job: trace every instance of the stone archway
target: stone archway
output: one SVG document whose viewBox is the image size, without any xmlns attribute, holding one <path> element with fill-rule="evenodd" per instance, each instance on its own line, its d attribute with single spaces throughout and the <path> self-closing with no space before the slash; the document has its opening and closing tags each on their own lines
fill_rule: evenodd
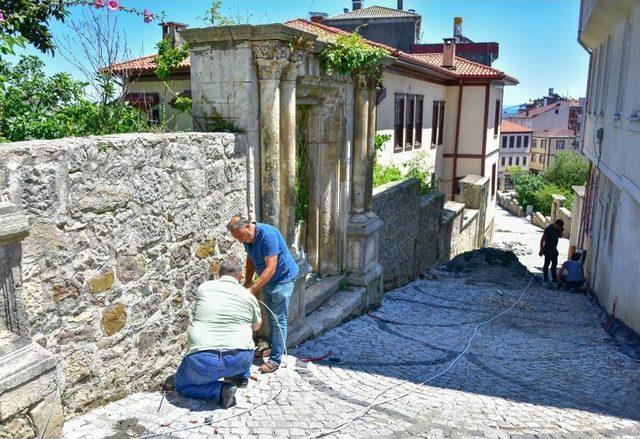
<svg viewBox="0 0 640 439">
<path fill-rule="evenodd" d="M 336 275 L 340 273 L 342 265 L 343 245 L 339 236 L 341 212 L 340 213 L 341 146 L 343 142 L 344 107 L 341 83 L 329 85 L 315 77 L 301 76 L 298 80 L 296 97 L 298 108 L 303 107 L 307 116 L 298 120 L 308 125 L 299 127 L 299 131 L 306 133 L 307 173 L 306 178 L 299 178 L 300 182 L 306 180 L 308 195 L 306 230 L 303 249 L 313 272 L 322 275 Z"/>
</svg>

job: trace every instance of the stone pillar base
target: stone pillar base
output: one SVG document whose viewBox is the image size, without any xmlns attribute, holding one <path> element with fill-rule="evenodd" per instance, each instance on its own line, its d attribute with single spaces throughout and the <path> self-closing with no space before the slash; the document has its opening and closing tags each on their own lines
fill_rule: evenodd
<svg viewBox="0 0 640 439">
<path fill-rule="evenodd" d="M 23 346 L 5 354 L 0 357 L 0 436 L 11 438 L 33 438 L 40 437 L 44 433 L 44 438 L 58 438 L 62 436 L 63 414 L 60 396 L 61 385 L 57 371 L 57 358 L 39 345 L 25 341 Z"/>
<path fill-rule="evenodd" d="M 295 260 L 299 269 L 299 273 L 296 279 L 293 293 L 289 307 L 288 326 L 288 332 L 291 333 L 296 331 L 301 328 L 305 321 L 306 312 L 305 307 L 305 288 L 306 278 L 309 273 L 311 268 L 304 258 L 303 258 L 294 253 Z"/>
<path fill-rule="evenodd" d="M 352 214 L 347 227 L 347 248 L 345 265 L 347 272 L 346 280 L 350 285 L 365 287 L 367 293 L 366 308 L 376 307 L 382 302 L 382 279 L 383 270 L 378 261 L 378 232 L 383 223 L 379 217 L 370 213 Z"/>
</svg>

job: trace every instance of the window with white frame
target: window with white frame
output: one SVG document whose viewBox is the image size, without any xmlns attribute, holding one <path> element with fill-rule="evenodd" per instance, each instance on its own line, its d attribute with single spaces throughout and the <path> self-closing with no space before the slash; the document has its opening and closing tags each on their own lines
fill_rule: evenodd
<svg viewBox="0 0 640 439">
<path fill-rule="evenodd" d="M 523 141 L 523 146 L 524 148 L 528 148 L 529 144 L 529 136 L 527 135 L 525 135 Z"/>
<path fill-rule="evenodd" d="M 556 143 L 556 150 L 563 149 L 565 149 L 565 141 L 563 140 L 557 140 Z"/>
<path fill-rule="evenodd" d="M 527 161 L 527 157 L 525 157 L 527 156 L 523 157 L 523 166 L 526 166 Z"/>
<path fill-rule="evenodd" d="M 513 148 L 515 143 L 515 136 L 509 136 L 509 148 Z"/>
<path fill-rule="evenodd" d="M 503 134 L 502 139 L 502 148 L 506 148 L 507 146 L 507 136 L 504 136 Z"/>
<path fill-rule="evenodd" d="M 521 148 L 522 144 L 522 136 L 517 136 L 516 142 L 516 146 L 517 148 Z"/>
</svg>

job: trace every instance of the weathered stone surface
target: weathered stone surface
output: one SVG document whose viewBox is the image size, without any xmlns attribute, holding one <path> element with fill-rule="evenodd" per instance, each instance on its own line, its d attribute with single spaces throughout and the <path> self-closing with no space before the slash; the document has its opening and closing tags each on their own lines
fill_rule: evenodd
<svg viewBox="0 0 640 439">
<path fill-rule="evenodd" d="M 29 418 L 25 415 L 21 416 L 17 416 L 5 423 L 0 424 L 0 438 L 5 439 L 31 439 L 37 437 L 37 433 Z"/>
<path fill-rule="evenodd" d="M 146 270 L 146 266 L 144 258 L 140 255 L 138 257 L 128 256 L 118 257 L 116 265 L 116 271 L 118 280 L 122 283 L 127 283 L 135 281 L 141 278 L 144 274 Z"/>
<path fill-rule="evenodd" d="M 66 416 L 86 410 L 88 406 L 121 397 L 133 391 L 156 386 L 160 376 L 178 365 L 185 345 L 190 306 L 198 283 L 208 278 L 208 269 L 231 254 L 242 255 L 243 249 L 226 233 L 225 224 L 232 213 L 246 214 L 247 199 L 246 142 L 237 134 L 179 133 L 175 134 L 136 134 L 4 144 L 0 151 L 0 192 L 23 204 L 32 229 L 23 246 L 23 266 L 25 306 L 32 337 L 59 355 L 64 376 L 63 402 Z M 143 352 L 145 348 L 153 349 L 154 354 Z"/>
<path fill-rule="evenodd" d="M 200 259 L 204 259 L 215 254 L 216 252 L 216 246 L 217 242 L 215 238 L 210 238 L 212 239 L 208 239 L 199 245 L 196 251 L 196 256 Z"/>
<path fill-rule="evenodd" d="M 115 275 L 113 270 L 109 269 L 95 276 L 89 280 L 89 288 L 93 294 L 100 293 L 109 290 L 113 285 L 115 281 Z"/>
<path fill-rule="evenodd" d="M 46 395 L 47 396 L 29 411 L 29 416 L 38 433 L 38 437 L 44 439 L 55 439 L 59 438 L 63 428 L 64 420 L 63 412 L 60 397 L 55 391 Z"/>
<path fill-rule="evenodd" d="M 125 326 L 127 318 L 126 306 L 121 303 L 117 303 L 110 306 L 104 311 L 102 319 L 102 327 L 104 332 L 107 336 L 111 336 L 119 331 Z"/>
</svg>

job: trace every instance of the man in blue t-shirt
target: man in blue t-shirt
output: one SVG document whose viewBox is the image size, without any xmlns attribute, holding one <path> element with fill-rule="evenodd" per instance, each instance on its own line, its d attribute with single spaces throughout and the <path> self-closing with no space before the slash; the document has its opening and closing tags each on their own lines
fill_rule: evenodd
<svg viewBox="0 0 640 439">
<path fill-rule="evenodd" d="M 243 244 L 247 253 L 245 285 L 253 295 L 262 288 L 266 306 L 272 311 L 275 317 L 270 312 L 268 318 L 270 326 L 269 345 L 270 349 L 269 360 L 259 368 L 262 373 L 269 373 L 277 370 L 281 362 L 286 342 L 288 309 L 294 286 L 299 270 L 279 230 L 272 225 L 260 223 L 253 223 L 240 216 L 235 216 L 227 223 L 227 228 L 236 240 Z M 260 276 L 253 282 L 254 273 Z"/>
</svg>

